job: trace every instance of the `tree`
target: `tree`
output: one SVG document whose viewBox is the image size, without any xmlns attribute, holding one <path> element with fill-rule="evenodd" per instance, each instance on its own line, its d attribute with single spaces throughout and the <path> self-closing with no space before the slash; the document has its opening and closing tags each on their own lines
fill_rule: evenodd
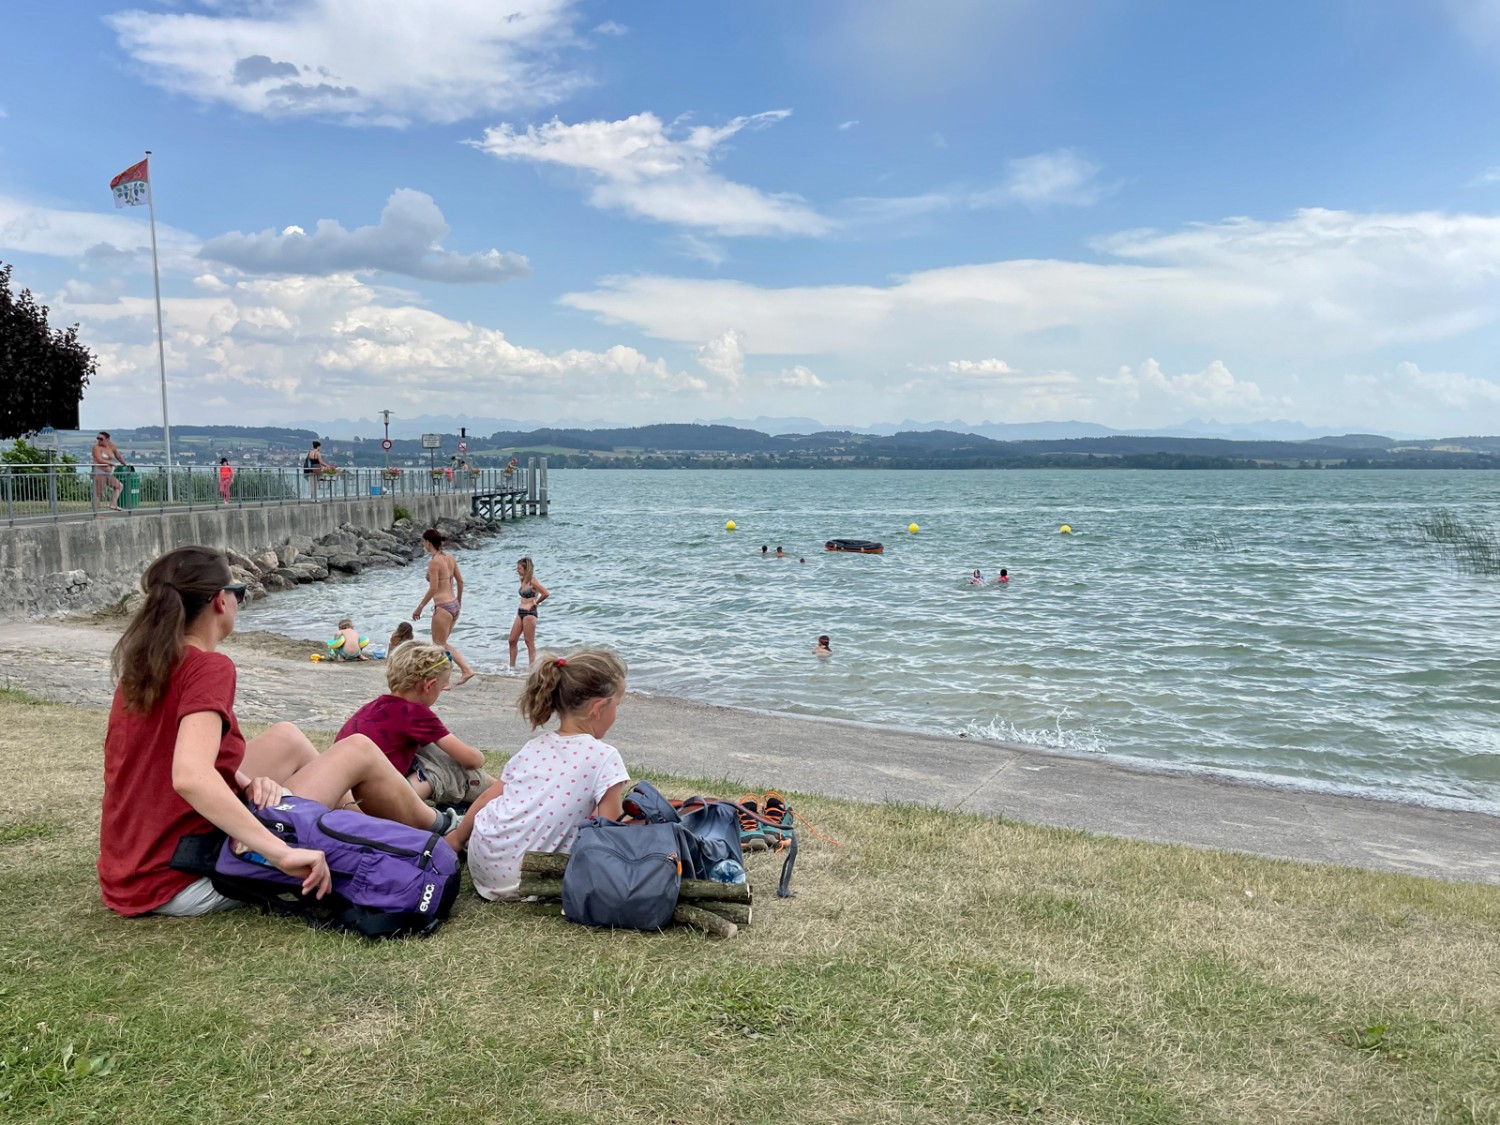
<svg viewBox="0 0 1500 1125">
<path fill-rule="evenodd" d="M 78 325 L 53 330 L 47 323 L 48 307 L 38 305 L 29 290 L 11 294 L 11 265 L 0 265 L 0 387 L 0 439 L 29 435 L 48 425 L 67 430 L 78 428 L 80 402 L 87 384 L 97 368 L 97 359 L 78 339 Z"/>
<path fill-rule="evenodd" d="M 49 457 L 47 451 L 32 445 L 23 438 L 17 436 L 10 449 L 0 451 L 0 464 L 13 473 L 45 473 Z M 51 461 L 61 466 L 73 467 L 78 463 L 74 456 L 65 453 L 53 455 Z"/>
</svg>

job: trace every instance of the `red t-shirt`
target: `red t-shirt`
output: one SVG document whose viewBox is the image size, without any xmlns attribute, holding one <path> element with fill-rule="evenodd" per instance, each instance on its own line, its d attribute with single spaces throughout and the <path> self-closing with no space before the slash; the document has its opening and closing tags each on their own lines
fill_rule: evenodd
<svg viewBox="0 0 1500 1125">
<path fill-rule="evenodd" d="M 337 738 L 342 739 L 353 734 L 363 734 L 376 743 L 399 772 L 404 776 L 410 773 L 418 750 L 447 736 L 450 732 L 428 706 L 390 694 L 384 694 L 361 707 L 338 731 Z"/>
<path fill-rule="evenodd" d="M 233 790 L 246 745 L 233 712 L 236 670 L 229 657 L 186 646 L 163 697 L 148 715 L 126 709 L 121 688 L 115 691 L 104 746 L 105 779 L 98 870 L 104 904 L 127 917 L 155 910 L 196 880 L 194 875 L 173 870 L 168 865 L 181 836 L 211 831 L 215 827 L 177 794 L 172 785 L 172 765 L 180 720 L 194 713 L 213 712 L 221 716 L 222 735 L 214 767 Z"/>
</svg>

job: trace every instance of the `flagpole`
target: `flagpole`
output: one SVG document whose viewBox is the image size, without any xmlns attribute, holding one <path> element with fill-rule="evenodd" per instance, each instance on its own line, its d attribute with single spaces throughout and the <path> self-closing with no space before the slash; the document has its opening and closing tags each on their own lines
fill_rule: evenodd
<svg viewBox="0 0 1500 1125">
<path fill-rule="evenodd" d="M 147 161 L 147 193 L 150 224 L 157 325 L 161 398 L 167 482 L 167 501 L 174 500 L 173 489 L 172 459 L 165 370 L 163 321 L 161 302 L 157 243 L 154 219 L 154 186 L 149 167 L 150 150 L 145 150 Z"/>
</svg>

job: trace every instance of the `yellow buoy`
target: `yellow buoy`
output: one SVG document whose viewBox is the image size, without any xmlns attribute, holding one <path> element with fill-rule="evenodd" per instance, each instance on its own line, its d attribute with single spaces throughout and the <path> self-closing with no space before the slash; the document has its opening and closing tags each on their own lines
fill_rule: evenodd
<svg viewBox="0 0 1500 1125">
<path fill-rule="evenodd" d="M 1061 534 L 1071 534 L 1072 530 L 1070 525 L 1066 524 L 1062 524 L 1059 530 Z"/>
<path fill-rule="evenodd" d="M 732 519 L 725 522 L 725 531 L 736 531 L 736 523 Z"/>
<path fill-rule="evenodd" d="M 917 523 L 914 522 L 909 525 L 907 530 L 911 534 L 917 534 L 920 529 Z"/>
</svg>

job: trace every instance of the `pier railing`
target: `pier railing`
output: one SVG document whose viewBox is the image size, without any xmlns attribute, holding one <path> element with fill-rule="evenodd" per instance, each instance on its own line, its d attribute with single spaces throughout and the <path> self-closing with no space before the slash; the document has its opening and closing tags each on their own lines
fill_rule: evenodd
<svg viewBox="0 0 1500 1125">
<path fill-rule="evenodd" d="M 135 465 L 99 472 L 92 464 L 44 464 L 0 464 L 0 521 L 6 524 L 82 518 L 117 518 L 130 515 L 231 506 L 273 506 L 386 496 L 395 497 L 459 493 L 477 496 L 536 495 L 535 465 L 507 469 L 454 467 L 328 468 L 315 472 L 299 467 L 234 467 L 226 482 L 215 465 Z M 111 480 L 121 485 L 117 498 Z"/>
</svg>

